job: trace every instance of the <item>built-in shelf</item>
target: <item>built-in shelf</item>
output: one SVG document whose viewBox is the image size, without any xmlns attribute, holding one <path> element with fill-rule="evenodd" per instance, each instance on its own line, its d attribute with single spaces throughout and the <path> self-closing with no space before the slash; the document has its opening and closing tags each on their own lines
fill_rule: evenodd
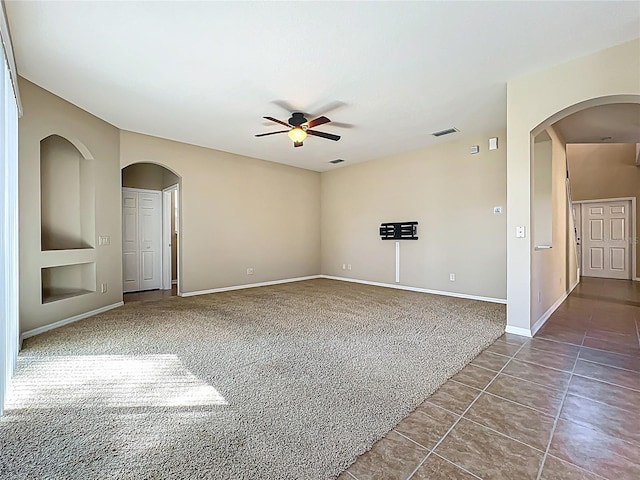
<svg viewBox="0 0 640 480">
<path fill-rule="evenodd" d="M 41 237 L 41 251 L 85 249 L 95 247 L 95 194 L 94 161 L 86 158 L 70 141 L 58 135 L 52 135 L 40 141 Z"/>
<path fill-rule="evenodd" d="M 53 288 L 43 289 L 42 294 L 42 304 L 45 304 L 82 295 L 93 293 L 93 291 L 87 290 L 75 289 Z"/>
<path fill-rule="evenodd" d="M 95 262 L 96 260 L 96 248 L 87 248 L 86 249 L 52 250 L 41 252 L 40 268 L 53 267 L 64 265 L 77 264 Z"/>
<path fill-rule="evenodd" d="M 46 267 L 41 269 L 42 292 L 42 304 L 54 302 L 78 296 L 92 293 L 96 291 L 96 268 L 93 262 L 84 263 L 51 267 Z"/>
</svg>

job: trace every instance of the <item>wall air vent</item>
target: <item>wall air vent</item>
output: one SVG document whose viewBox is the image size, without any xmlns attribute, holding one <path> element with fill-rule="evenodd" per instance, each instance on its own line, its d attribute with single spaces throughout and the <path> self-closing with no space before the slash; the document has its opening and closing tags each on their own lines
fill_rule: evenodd
<svg viewBox="0 0 640 480">
<path fill-rule="evenodd" d="M 447 129 L 432 133 L 433 136 L 438 137 L 454 133 L 458 132 L 460 131 L 456 128 L 449 128 Z"/>
<path fill-rule="evenodd" d="M 328 163 L 335 164 L 343 163 L 345 161 L 342 159 L 336 159 L 331 161 Z"/>
</svg>

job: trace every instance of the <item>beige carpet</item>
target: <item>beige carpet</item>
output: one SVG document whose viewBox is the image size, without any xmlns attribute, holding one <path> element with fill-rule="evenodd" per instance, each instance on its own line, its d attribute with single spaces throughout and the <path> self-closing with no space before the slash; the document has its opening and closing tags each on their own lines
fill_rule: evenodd
<svg viewBox="0 0 640 480">
<path fill-rule="evenodd" d="M 324 479 L 335 477 L 438 387 L 505 331 L 505 306 L 334 281 L 323 279 L 188 298 L 173 298 L 147 303 L 136 302 L 25 341 L 6 415 L 0 421 L 0 475 L 2 479 Z"/>
</svg>

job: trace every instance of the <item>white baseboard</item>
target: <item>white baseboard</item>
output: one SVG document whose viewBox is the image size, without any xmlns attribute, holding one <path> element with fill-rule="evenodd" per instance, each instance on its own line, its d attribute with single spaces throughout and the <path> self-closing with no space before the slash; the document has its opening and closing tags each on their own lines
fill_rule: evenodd
<svg viewBox="0 0 640 480">
<path fill-rule="evenodd" d="M 435 290 L 394 284 L 390 284 L 343 277 L 325 275 L 321 275 L 318 277 L 322 278 L 343 281 L 363 284 L 397 289 L 438 295 L 454 297 L 489 302 L 493 303 L 506 304 L 506 299 L 502 299 L 496 298 L 479 296 L 460 293 Z"/>
<path fill-rule="evenodd" d="M 533 325 L 531 329 L 531 336 L 535 335 L 540 329 L 546 323 L 550 317 L 557 309 L 566 299 L 576 287 L 579 283 L 579 276 L 577 280 L 563 295 L 561 295 L 548 309 Z"/>
<path fill-rule="evenodd" d="M 635 281 L 640 281 L 640 277 L 636 277 L 632 279 Z"/>
<path fill-rule="evenodd" d="M 508 325 L 507 324 L 506 329 L 505 328 L 506 333 L 522 336 L 531 338 L 533 336 L 530 329 Z"/>
<path fill-rule="evenodd" d="M 534 324 L 531 329 L 529 329 L 507 325 L 505 332 L 513 334 L 532 338 L 548 320 L 555 311 L 566 299 L 581 281 L 579 275 L 576 282 L 553 303 Z"/>
<path fill-rule="evenodd" d="M 266 286 L 302 281 L 320 278 L 322 277 L 319 275 L 314 275 L 312 276 L 298 277 L 286 279 L 262 282 L 258 283 L 237 285 L 233 286 L 210 289 L 206 290 L 187 292 L 180 292 L 178 296 L 187 297 L 207 294 L 224 292 L 229 291 L 252 288 Z"/>
<path fill-rule="evenodd" d="M 22 341 L 27 338 L 52 330 L 77 321 L 90 317 L 97 314 L 102 313 L 121 306 L 125 303 L 121 301 L 91 311 L 82 313 L 56 322 L 47 325 L 23 332 L 20 336 L 20 346 L 22 345 Z"/>
</svg>

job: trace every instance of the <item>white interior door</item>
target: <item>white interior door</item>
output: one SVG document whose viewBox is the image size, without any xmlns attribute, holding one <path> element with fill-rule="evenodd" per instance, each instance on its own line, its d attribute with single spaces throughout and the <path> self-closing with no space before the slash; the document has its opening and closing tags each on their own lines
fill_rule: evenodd
<svg viewBox="0 0 640 480">
<path fill-rule="evenodd" d="M 147 191 L 132 189 L 123 189 L 122 193 L 123 251 L 123 293 L 161 288 L 162 274 L 162 215 L 161 192 Z"/>
<path fill-rule="evenodd" d="M 625 279 L 631 279 L 630 244 L 630 212 L 631 202 L 627 200 L 620 201 L 592 202 L 582 204 L 582 249 L 583 255 L 582 268 L 582 275 L 590 277 Z"/>
<path fill-rule="evenodd" d="M 123 292 L 140 291 L 139 254 L 138 227 L 138 196 L 137 192 L 122 190 L 122 209 L 123 207 L 122 220 L 123 256 Z"/>
<path fill-rule="evenodd" d="M 161 285 L 161 265 L 162 259 L 161 255 L 162 241 L 162 217 L 161 196 L 160 192 L 146 193 L 139 192 L 138 196 L 139 200 L 139 227 L 140 249 L 140 290 L 156 289 L 160 289 Z"/>
</svg>

